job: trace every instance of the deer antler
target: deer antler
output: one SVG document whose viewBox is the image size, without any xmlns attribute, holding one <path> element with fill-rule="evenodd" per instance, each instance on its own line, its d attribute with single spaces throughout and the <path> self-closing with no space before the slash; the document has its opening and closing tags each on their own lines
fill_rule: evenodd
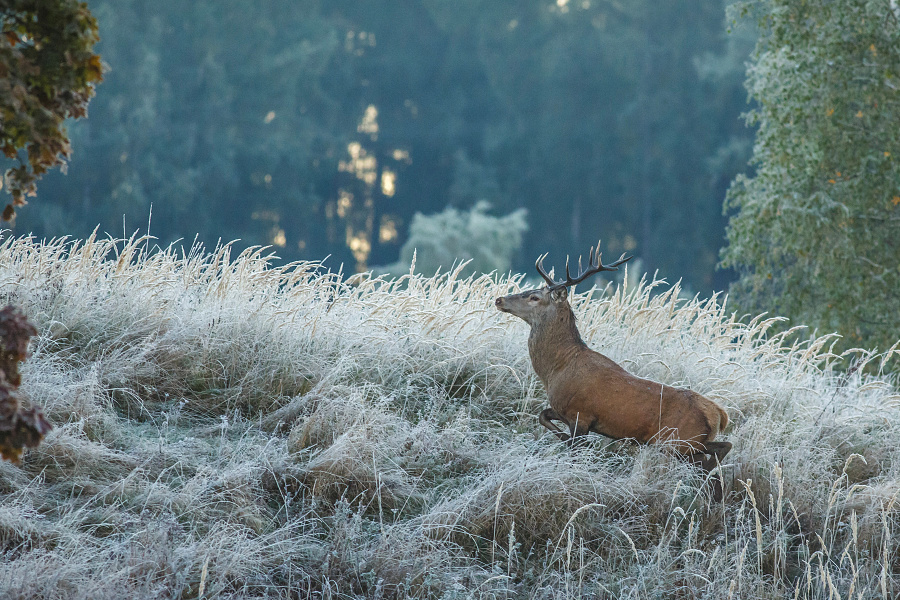
<svg viewBox="0 0 900 600">
<path fill-rule="evenodd" d="M 616 262 L 605 266 L 601 262 L 601 254 L 598 241 L 596 248 L 592 247 L 589 253 L 589 266 L 587 270 L 583 270 L 581 266 L 581 259 L 579 256 L 579 274 L 573 279 L 570 273 L 568 256 L 566 262 L 566 280 L 562 282 L 554 282 L 543 267 L 543 261 L 547 255 L 546 253 L 538 258 L 535 265 L 539 273 L 546 282 L 549 290 L 553 291 L 573 286 L 583 281 L 588 277 L 602 271 L 617 271 L 617 267 L 634 257 L 626 257 L 624 252 Z"/>
<path fill-rule="evenodd" d="M 543 255 L 539 256 L 536 261 L 535 266 L 539 273 L 545 281 L 549 287 L 554 285 L 554 281 L 543 268 L 543 261 L 548 255 L 548 253 L 544 253 Z"/>
</svg>

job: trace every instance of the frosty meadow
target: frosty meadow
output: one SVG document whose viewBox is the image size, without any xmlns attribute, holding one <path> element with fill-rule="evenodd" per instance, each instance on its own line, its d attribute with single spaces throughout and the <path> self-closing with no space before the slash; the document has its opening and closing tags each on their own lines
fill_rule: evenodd
<svg viewBox="0 0 900 600">
<path fill-rule="evenodd" d="M 272 267 L 258 248 L 232 257 L 230 247 L 153 250 L 145 238 L 45 242 L 8 236 L 0 244 L 0 302 L 19 305 L 39 329 L 22 370 L 21 395 L 42 407 L 56 428 L 18 466 L 0 462 L 0 598 L 894 598 L 900 572 L 900 394 L 885 367 L 896 350 L 835 358 L 828 335 L 788 345 L 785 335 L 767 335 L 776 317 L 735 318 L 722 298 L 679 300 L 679 287 L 654 281 L 569 295 L 582 339 L 635 376 L 694 390 L 728 410 L 731 451 L 722 462 L 723 499 L 714 502 L 704 473 L 656 446 L 624 446 L 596 435 L 570 449 L 536 422 L 548 396 L 528 362 L 526 325 L 496 310 L 493 299 L 527 290 L 520 275 L 459 279 L 459 270 L 431 277 L 412 274 L 393 281 L 325 273 L 316 262 Z"/>
</svg>

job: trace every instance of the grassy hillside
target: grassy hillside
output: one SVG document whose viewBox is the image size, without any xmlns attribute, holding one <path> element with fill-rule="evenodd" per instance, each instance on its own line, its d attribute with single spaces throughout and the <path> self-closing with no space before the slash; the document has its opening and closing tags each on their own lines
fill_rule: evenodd
<svg viewBox="0 0 900 600">
<path fill-rule="evenodd" d="M 869 364 L 847 376 L 832 370 L 827 337 L 793 347 L 765 334 L 771 320 L 735 320 L 720 300 L 679 302 L 677 289 L 654 284 L 574 296 L 573 304 L 585 341 L 639 375 L 697 390 L 727 406 L 733 422 L 723 437 L 735 443 L 724 469 L 726 499 L 714 504 L 701 474 L 655 447 L 637 447 L 592 436 L 590 444 L 571 450 L 543 431 L 535 418 L 547 400 L 526 356 L 527 325 L 494 309 L 493 298 L 519 288 L 519 278 L 406 277 L 400 281 L 344 280 L 309 263 L 270 269 L 261 253 L 147 252 L 144 240 L 35 243 L 27 239 L 5 239 L 0 246 L 0 301 L 20 305 L 40 330 L 23 370 L 23 396 L 43 406 L 56 428 L 19 466 L 0 463 L 0 598 L 895 598 L 900 590 L 900 396 L 888 377 L 876 376 L 884 356 L 862 356 Z"/>
</svg>

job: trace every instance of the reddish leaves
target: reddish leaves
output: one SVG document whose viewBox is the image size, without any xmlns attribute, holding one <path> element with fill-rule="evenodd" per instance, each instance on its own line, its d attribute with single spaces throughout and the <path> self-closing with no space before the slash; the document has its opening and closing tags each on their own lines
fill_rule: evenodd
<svg viewBox="0 0 900 600">
<path fill-rule="evenodd" d="M 36 447 L 52 427 L 38 407 L 23 409 L 20 405 L 16 390 L 22 381 L 18 369 L 18 363 L 27 358 L 27 348 L 30 338 L 38 332 L 21 312 L 12 306 L 8 306 L 0 311 L 0 458 L 18 462 L 25 447 Z"/>
<path fill-rule="evenodd" d="M 95 86 L 103 78 L 103 66 L 99 56 L 91 50 L 99 38 L 96 21 L 84 3 L 76 0 L 7 0 L 0 9 L 0 149 L 7 157 L 18 161 L 19 165 L 6 171 L 4 175 L 12 201 L 2 213 L 2 220 L 11 220 L 15 215 L 15 207 L 26 204 L 25 196 L 35 196 L 37 179 L 51 168 L 64 165 L 70 151 L 68 136 L 63 125 L 65 119 L 84 117 Z"/>
</svg>

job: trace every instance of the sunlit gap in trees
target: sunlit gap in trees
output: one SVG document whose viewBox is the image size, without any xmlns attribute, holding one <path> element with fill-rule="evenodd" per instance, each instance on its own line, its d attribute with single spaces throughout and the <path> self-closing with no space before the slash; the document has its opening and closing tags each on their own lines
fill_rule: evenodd
<svg viewBox="0 0 900 600">
<path fill-rule="evenodd" d="M 557 10 L 563 14 L 568 13 L 571 7 L 570 4 L 570 0 L 555 0 L 555 6 L 551 5 L 551 10 Z M 591 0 L 582 0 L 579 5 L 582 10 L 588 10 L 591 6 Z"/>
<path fill-rule="evenodd" d="M 286 233 L 284 229 L 279 226 L 280 216 L 276 211 L 268 210 L 255 211 L 251 214 L 251 218 L 256 221 L 271 222 L 271 227 L 268 235 L 269 243 L 277 247 L 285 247 L 287 243 Z"/>
<path fill-rule="evenodd" d="M 591 8 L 592 4 L 591 0 L 571 1 L 573 0 L 556 0 L 548 6 L 550 12 L 557 12 L 560 14 L 567 14 L 573 8 L 579 8 L 582 10 L 588 10 Z M 515 20 L 510 22 L 509 27 L 510 31 L 518 25 L 518 21 Z M 591 20 L 595 27 L 600 27 L 595 20 Z M 605 14 L 600 18 L 605 20 Z"/>
<path fill-rule="evenodd" d="M 282 248 L 287 245 L 287 239 L 286 232 L 283 228 L 279 226 L 280 216 L 276 211 L 266 210 L 252 212 L 251 219 L 259 221 L 267 221 L 272 224 L 268 234 L 269 243 L 277 247 Z M 271 173 L 263 173 L 258 171 L 251 174 L 251 179 L 254 185 L 263 185 L 267 189 L 272 189 L 272 185 L 273 179 Z M 269 110 L 263 119 L 264 124 L 268 125 L 273 122 L 276 117 L 276 112 L 273 110 Z M 301 241 L 300 248 L 305 247 L 305 242 Z"/>
<path fill-rule="evenodd" d="M 343 221 L 344 242 L 352 253 L 356 262 L 355 268 L 357 272 L 366 270 L 376 234 L 378 243 L 397 243 L 399 239 L 399 225 L 396 217 L 386 214 L 376 215 L 376 199 L 379 193 L 382 199 L 392 198 L 397 192 L 398 172 L 379 163 L 375 150 L 365 144 L 376 146 L 380 130 L 378 108 L 374 105 L 367 105 L 356 129 L 363 141 L 355 140 L 346 146 L 347 158 L 338 162 L 338 171 L 349 176 L 338 189 L 337 198 L 326 205 L 326 218 L 329 222 L 330 237 L 337 237 L 336 220 Z M 394 149 L 385 155 L 390 159 L 407 164 L 411 163 L 409 151 L 401 149 Z M 367 35 L 359 38 L 374 46 L 374 36 Z"/>
<path fill-rule="evenodd" d="M 381 184 L 381 191 L 385 196 L 390 197 L 394 195 L 395 189 L 396 173 L 386 168 L 382 171 Z"/>
<path fill-rule="evenodd" d="M 356 32 L 352 30 L 347 32 L 345 39 L 345 51 L 356 56 L 363 56 L 367 47 L 376 47 L 376 37 L 374 32 L 364 32 L 366 31 Z"/>
<path fill-rule="evenodd" d="M 398 171 L 380 164 L 375 149 L 380 130 L 378 107 L 370 104 L 364 110 L 357 127 L 361 140 L 352 141 L 346 145 L 347 158 L 338 162 L 338 172 L 347 174 L 338 188 L 336 197 L 325 204 L 325 216 L 328 223 L 329 239 L 336 243 L 341 238 L 354 256 L 356 272 L 366 271 L 375 240 L 380 244 L 395 244 L 399 242 L 400 222 L 394 214 L 376 214 L 376 200 L 386 200 L 394 197 L 397 191 Z M 267 241 L 274 246 L 282 248 L 287 246 L 287 233 L 281 225 L 278 211 L 261 210 L 252 213 L 252 220 L 268 223 Z M 408 165 L 412 161 L 408 150 L 397 148 L 384 153 L 385 159 Z M 272 189 L 272 174 L 258 171 L 251 174 L 252 183 Z M 352 42 L 359 41 L 369 46 L 374 46 L 374 34 L 353 34 Z M 269 111 L 262 120 L 267 126 L 276 119 L 276 111 Z M 302 251 L 307 247 L 307 240 L 299 239 L 296 246 Z"/>
</svg>

